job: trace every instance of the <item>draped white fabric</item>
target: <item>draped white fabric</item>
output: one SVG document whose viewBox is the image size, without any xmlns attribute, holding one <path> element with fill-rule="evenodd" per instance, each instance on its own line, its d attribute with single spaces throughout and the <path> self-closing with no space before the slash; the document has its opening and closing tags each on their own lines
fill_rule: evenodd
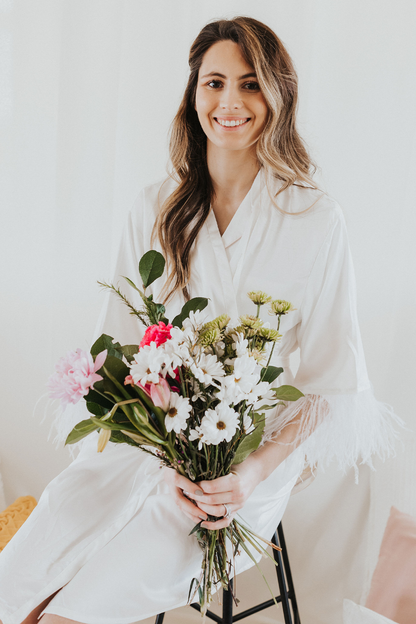
<svg viewBox="0 0 416 624">
<path fill-rule="evenodd" d="M 268 23 L 286 43 L 298 70 L 300 82 L 300 129 L 320 167 L 321 185 L 342 204 L 346 217 L 357 279 L 359 318 L 370 377 L 377 398 L 391 404 L 412 430 L 416 426 L 413 403 L 416 294 L 414 289 L 416 209 L 413 180 L 416 167 L 416 53 L 413 43 L 416 24 L 416 5 L 410 0 L 374 2 L 370 0 L 302 0 L 222 1 L 164 0 L 0 0 L 0 105 L 1 150 L 0 196 L 3 225 L 0 229 L 2 358 L 1 467 L 7 504 L 23 494 L 39 496 L 45 485 L 69 463 L 67 450 L 55 450 L 46 439 L 51 413 L 40 428 L 46 401 L 34 408 L 57 358 L 72 347 L 88 348 L 103 298 L 95 281 L 107 278 L 124 219 L 140 188 L 163 177 L 167 156 L 167 132 L 186 81 L 188 47 L 203 24 L 214 18 L 245 13 Z M 309 624 L 341 624 L 343 597 L 359 603 L 366 593 L 391 503 L 406 512 L 416 514 L 416 442 L 413 432 L 404 434 L 405 450 L 370 474 L 368 467 L 360 467 L 360 485 L 354 485 L 354 472 L 343 474 L 330 467 L 308 488 L 291 499 L 284 523 L 302 617 Z M 261 581 L 252 570 L 248 581 L 253 601 L 261 593 Z M 186 622 L 182 611 L 177 622 Z"/>
</svg>

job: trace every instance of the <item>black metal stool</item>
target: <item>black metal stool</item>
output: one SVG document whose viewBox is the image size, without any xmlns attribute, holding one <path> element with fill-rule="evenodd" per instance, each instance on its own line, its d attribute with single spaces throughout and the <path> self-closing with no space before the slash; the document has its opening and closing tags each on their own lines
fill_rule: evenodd
<svg viewBox="0 0 416 624">
<path fill-rule="evenodd" d="M 301 624 L 299 614 L 286 546 L 283 531 L 282 524 L 280 523 L 271 541 L 277 546 L 282 548 L 281 552 L 273 549 L 273 553 L 276 563 L 276 571 L 280 594 L 273 599 L 268 600 L 262 603 L 233 616 L 233 601 L 231 592 L 223 589 L 223 608 L 221 617 L 208 610 L 206 616 L 220 624 L 231 624 L 263 610 L 275 604 L 275 602 L 282 604 L 285 624 Z M 164 613 L 156 616 L 155 624 L 162 624 L 164 619 Z M 199 610 L 199 604 L 190 604 L 194 609 Z"/>
</svg>

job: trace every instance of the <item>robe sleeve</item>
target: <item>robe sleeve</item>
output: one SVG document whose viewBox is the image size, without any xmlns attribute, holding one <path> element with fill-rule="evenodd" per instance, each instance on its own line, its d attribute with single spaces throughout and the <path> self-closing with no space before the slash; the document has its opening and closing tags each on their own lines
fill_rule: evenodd
<svg viewBox="0 0 416 624">
<path fill-rule="evenodd" d="M 340 208 L 335 208 L 333 222 L 318 253 L 309 276 L 303 300 L 301 304 L 297 338 L 300 351 L 300 364 L 293 384 L 304 393 L 305 397 L 284 407 L 279 407 L 266 427 L 266 439 L 274 439 L 278 442 L 276 434 L 296 419 L 301 425 L 295 443 L 302 446 L 307 463 L 312 466 L 319 465 L 323 467 L 335 460 L 340 468 L 344 470 L 360 461 L 372 466 L 372 455 L 377 454 L 383 459 L 394 452 L 394 442 L 397 434 L 394 426 L 403 423 L 394 413 L 391 407 L 378 401 L 374 396 L 367 372 L 357 316 L 355 279 L 344 218 Z"/>
</svg>

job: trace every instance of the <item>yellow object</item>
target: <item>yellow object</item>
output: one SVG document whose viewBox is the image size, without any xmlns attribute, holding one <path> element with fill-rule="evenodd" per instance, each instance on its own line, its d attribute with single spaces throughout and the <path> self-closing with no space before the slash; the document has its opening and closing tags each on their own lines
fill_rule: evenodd
<svg viewBox="0 0 416 624">
<path fill-rule="evenodd" d="M 37 504 L 36 499 L 31 496 L 24 496 L 19 498 L 2 512 L 0 514 L 0 553 L 29 516 Z"/>
</svg>

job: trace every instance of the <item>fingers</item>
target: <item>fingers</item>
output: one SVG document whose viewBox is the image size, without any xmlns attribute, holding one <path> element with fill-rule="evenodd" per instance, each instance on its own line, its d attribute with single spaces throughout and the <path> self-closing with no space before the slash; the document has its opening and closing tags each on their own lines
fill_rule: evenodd
<svg viewBox="0 0 416 624">
<path fill-rule="evenodd" d="M 202 520 L 206 520 L 208 516 L 204 511 L 199 509 L 197 505 L 186 497 L 181 489 L 177 487 L 172 485 L 170 487 L 171 493 L 176 504 L 183 513 L 192 519 L 195 523 L 199 523 Z"/>
<path fill-rule="evenodd" d="M 164 478 L 167 483 L 183 490 L 190 493 L 190 494 L 199 495 L 203 494 L 203 492 L 198 484 L 195 483 L 183 476 L 178 473 L 173 469 L 165 467 L 164 472 Z"/>
<path fill-rule="evenodd" d="M 233 520 L 233 514 L 231 514 L 230 517 L 226 518 L 222 518 L 218 521 L 214 522 L 207 521 L 201 522 L 201 526 L 208 529 L 212 530 L 216 530 L 220 529 L 225 528 L 230 525 Z"/>
<path fill-rule="evenodd" d="M 226 513 L 226 509 L 224 504 L 223 503 L 218 505 L 211 505 L 205 504 L 201 502 L 198 502 L 198 508 L 210 515 L 213 516 L 217 516 L 215 517 L 222 518 Z M 230 505 L 227 505 L 228 509 L 230 509 Z"/>
</svg>

